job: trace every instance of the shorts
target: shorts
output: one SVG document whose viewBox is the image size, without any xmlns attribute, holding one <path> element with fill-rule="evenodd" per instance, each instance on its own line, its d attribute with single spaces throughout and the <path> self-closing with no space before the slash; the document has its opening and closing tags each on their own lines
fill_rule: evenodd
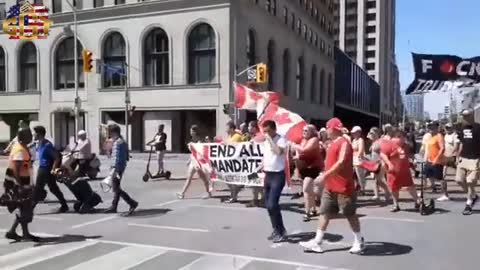
<svg viewBox="0 0 480 270">
<path fill-rule="evenodd" d="M 340 209 L 345 217 L 351 217 L 355 215 L 357 207 L 356 202 L 356 195 L 354 194 L 350 195 L 350 196 L 333 192 L 326 190 L 324 190 L 321 201 L 319 212 L 322 215 L 328 214 L 331 215 L 337 214 Z"/>
<path fill-rule="evenodd" d="M 459 157 L 456 174 L 456 182 L 463 183 L 471 183 L 476 184 L 480 175 L 480 159 L 468 159 Z"/>
<path fill-rule="evenodd" d="M 316 194 L 320 195 L 323 189 L 323 182 L 316 180 L 319 178 L 313 178 L 309 179 L 304 179 L 303 182 L 303 192 L 305 193 L 312 194 Z"/>
<path fill-rule="evenodd" d="M 304 178 L 308 177 L 314 179 L 318 177 L 320 173 L 320 169 L 316 168 L 303 168 L 299 170 L 299 172 L 302 178 Z"/>
<path fill-rule="evenodd" d="M 448 167 L 452 168 L 456 168 L 456 157 L 452 156 L 453 157 L 445 157 L 444 162 L 445 160 L 445 166 Z"/>
<path fill-rule="evenodd" d="M 424 174 L 426 178 L 430 178 L 440 180 L 444 179 L 443 178 L 443 165 L 438 164 L 434 164 L 427 162 L 425 165 L 424 170 Z"/>
</svg>

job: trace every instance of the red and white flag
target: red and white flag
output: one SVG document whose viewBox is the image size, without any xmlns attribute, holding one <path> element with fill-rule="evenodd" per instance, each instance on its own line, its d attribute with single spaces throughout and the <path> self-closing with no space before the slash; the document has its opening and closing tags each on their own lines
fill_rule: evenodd
<svg viewBox="0 0 480 270">
<path fill-rule="evenodd" d="M 259 119 L 259 126 L 261 126 L 263 122 L 267 120 L 274 120 L 277 126 L 277 131 L 279 135 L 286 136 L 287 140 L 299 144 L 302 140 L 303 128 L 308 124 L 302 117 L 297 114 L 290 111 L 282 107 L 278 106 L 278 104 L 269 103 L 263 111 L 258 115 Z"/>
<path fill-rule="evenodd" d="M 258 102 L 261 101 L 268 103 L 278 104 L 280 97 L 279 93 L 270 91 L 266 92 L 258 92 L 246 86 L 241 84 L 235 83 L 235 107 L 239 109 L 250 110 L 257 110 Z"/>
</svg>

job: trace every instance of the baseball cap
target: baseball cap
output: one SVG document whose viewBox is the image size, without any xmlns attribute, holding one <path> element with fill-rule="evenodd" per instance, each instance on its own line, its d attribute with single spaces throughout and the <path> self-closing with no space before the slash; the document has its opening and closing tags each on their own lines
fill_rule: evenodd
<svg viewBox="0 0 480 270">
<path fill-rule="evenodd" d="M 321 127 L 320 132 L 326 132 L 327 131 L 326 128 L 322 128 Z"/>
<path fill-rule="evenodd" d="M 362 130 L 363 129 L 359 126 L 354 126 L 351 131 L 351 133 L 361 132 Z"/>
<path fill-rule="evenodd" d="M 343 123 L 342 123 L 340 119 L 336 118 L 331 118 L 326 124 L 326 128 L 329 129 L 335 129 L 341 131 L 344 129 Z"/>
<path fill-rule="evenodd" d="M 86 135 L 87 134 L 85 130 L 80 130 L 78 133 L 79 136 Z"/>
<path fill-rule="evenodd" d="M 462 115 L 471 115 L 472 114 L 472 110 L 468 109 L 466 109 L 462 111 Z"/>
</svg>

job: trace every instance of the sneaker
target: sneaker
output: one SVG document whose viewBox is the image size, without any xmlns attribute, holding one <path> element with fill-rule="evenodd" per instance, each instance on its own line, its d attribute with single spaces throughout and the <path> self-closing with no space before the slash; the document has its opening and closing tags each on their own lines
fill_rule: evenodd
<svg viewBox="0 0 480 270">
<path fill-rule="evenodd" d="M 207 199 L 211 198 L 211 193 L 210 192 L 206 192 L 201 198 L 203 199 Z"/>
<path fill-rule="evenodd" d="M 8 232 L 5 234 L 5 238 L 8 239 L 16 241 L 19 241 L 23 238 L 20 236 L 15 232 Z"/>
<path fill-rule="evenodd" d="M 55 212 L 58 213 L 65 213 L 69 211 L 69 209 L 68 205 L 63 205 Z"/>
<path fill-rule="evenodd" d="M 464 211 L 461 213 L 464 215 L 472 215 L 473 211 L 472 212 L 472 207 L 470 205 L 466 205 Z"/>
<path fill-rule="evenodd" d="M 176 193 L 177 198 L 180 199 L 184 199 L 184 194 L 180 193 Z"/>
<path fill-rule="evenodd" d="M 360 242 L 356 241 L 353 243 L 352 248 L 348 251 L 352 254 L 358 254 L 362 252 L 365 248 L 364 238 L 362 236 L 362 238 Z"/>
<path fill-rule="evenodd" d="M 277 233 L 274 231 L 273 231 L 270 236 L 267 237 L 267 240 L 271 241 L 276 237 Z"/>
<path fill-rule="evenodd" d="M 444 195 L 442 196 L 438 198 L 437 197 L 437 201 L 441 202 L 445 201 L 449 201 L 450 200 L 448 196 L 446 195 Z"/>
<path fill-rule="evenodd" d="M 224 202 L 226 203 L 233 204 L 231 203 L 236 203 L 239 201 L 236 199 L 232 198 Z"/>
<path fill-rule="evenodd" d="M 390 211 L 390 212 L 395 213 L 401 211 L 400 207 L 398 206 L 393 206 L 391 210 Z"/>
<path fill-rule="evenodd" d="M 137 208 L 139 204 L 138 202 L 134 201 L 130 206 L 129 210 L 126 214 L 126 216 L 128 216 L 132 215 Z"/>
<path fill-rule="evenodd" d="M 272 242 L 273 240 L 273 243 L 281 243 L 287 241 L 287 238 L 285 233 L 281 234 L 276 234 L 274 238 L 273 236 Z"/>
<path fill-rule="evenodd" d="M 109 207 L 111 208 L 106 209 L 103 213 L 117 213 L 117 210 L 115 208 Z"/>
<path fill-rule="evenodd" d="M 304 252 L 322 253 L 324 252 L 320 245 L 322 244 L 314 240 L 316 239 L 312 239 L 309 241 L 305 242 L 301 242 L 299 243 L 303 248 L 304 246 Z"/>
</svg>

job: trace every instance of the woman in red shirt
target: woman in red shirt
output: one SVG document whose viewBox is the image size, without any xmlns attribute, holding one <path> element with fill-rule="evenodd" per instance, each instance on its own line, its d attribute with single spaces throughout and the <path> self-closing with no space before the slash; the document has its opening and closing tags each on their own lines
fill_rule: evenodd
<svg viewBox="0 0 480 270">
<path fill-rule="evenodd" d="M 305 205 L 305 209 L 304 222 L 309 221 L 312 216 L 316 215 L 315 199 L 316 195 L 314 186 L 314 179 L 316 179 L 323 168 L 323 155 L 320 146 L 315 126 L 309 125 L 303 128 L 303 139 L 300 145 L 294 143 L 293 147 L 296 152 L 295 158 L 300 174 L 303 179 L 303 189 Z"/>
<path fill-rule="evenodd" d="M 396 212 L 400 211 L 399 202 L 399 192 L 402 187 L 407 187 L 409 193 L 416 203 L 414 208 L 418 209 L 419 201 L 414 185 L 410 168 L 410 162 L 409 158 L 411 157 L 408 146 L 406 142 L 406 136 L 404 132 L 399 130 L 396 133 L 394 138 L 389 142 L 382 143 L 381 150 L 381 157 L 385 164 L 387 169 L 387 180 L 389 188 L 393 198 L 393 207 L 391 212 Z"/>
</svg>

